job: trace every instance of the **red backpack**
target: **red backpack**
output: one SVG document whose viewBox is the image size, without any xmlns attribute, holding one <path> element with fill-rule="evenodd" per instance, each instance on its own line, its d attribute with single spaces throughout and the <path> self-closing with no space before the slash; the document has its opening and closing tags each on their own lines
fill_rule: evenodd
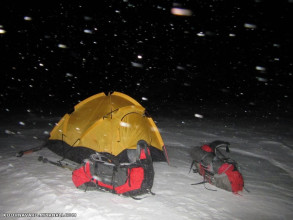
<svg viewBox="0 0 293 220">
<path fill-rule="evenodd" d="M 116 163 L 105 154 L 98 153 L 91 155 L 89 159 L 84 161 L 83 166 L 73 171 L 72 176 L 73 182 L 77 188 L 87 190 L 100 190 L 109 191 L 113 193 L 126 195 L 127 196 L 134 196 L 146 193 L 151 193 L 151 189 L 153 184 L 154 172 L 152 161 L 149 149 L 147 143 L 142 140 L 138 142 L 136 150 L 128 150 L 129 158 L 129 163 Z"/>
<path fill-rule="evenodd" d="M 244 181 L 242 175 L 239 171 L 236 161 L 235 161 L 230 158 L 225 157 L 223 153 L 218 149 L 221 147 L 226 147 L 226 152 L 229 152 L 229 143 L 221 141 L 215 141 L 207 145 L 200 146 L 193 149 L 191 154 L 193 161 L 191 167 L 195 173 L 198 173 L 203 176 L 204 180 L 199 183 L 209 183 L 216 186 L 216 187 L 236 193 L 243 190 L 244 186 Z"/>
</svg>

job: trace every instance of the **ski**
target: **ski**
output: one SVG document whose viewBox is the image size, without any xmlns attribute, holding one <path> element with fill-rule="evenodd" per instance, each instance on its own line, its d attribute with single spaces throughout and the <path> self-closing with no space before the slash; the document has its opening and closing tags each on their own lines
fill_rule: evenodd
<svg viewBox="0 0 293 220">
<path fill-rule="evenodd" d="M 22 157 L 23 155 L 32 153 L 40 150 L 44 148 L 45 146 L 42 145 L 42 146 L 35 147 L 27 150 L 21 151 L 20 150 L 17 154 L 16 152 L 16 157 Z"/>
<path fill-rule="evenodd" d="M 57 161 L 57 162 L 50 160 L 49 159 L 42 156 L 40 156 L 39 155 L 38 160 L 44 163 L 49 163 L 56 166 L 66 169 L 69 169 L 71 171 L 75 170 L 76 167 L 73 165 L 69 164 L 65 162 Z"/>
<path fill-rule="evenodd" d="M 208 183 L 208 181 L 204 181 L 200 182 L 191 184 L 192 185 L 198 185 Z"/>
</svg>

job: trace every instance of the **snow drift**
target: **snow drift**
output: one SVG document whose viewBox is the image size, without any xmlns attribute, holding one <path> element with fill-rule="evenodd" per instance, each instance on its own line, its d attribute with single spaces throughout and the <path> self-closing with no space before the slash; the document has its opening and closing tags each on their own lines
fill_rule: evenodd
<svg viewBox="0 0 293 220">
<path fill-rule="evenodd" d="M 0 136 L 0 202 L 1 218 L 6 213 L 76 213 L 78 219 L 193 219 L 292 219 L 293 193 L 292 181 L 293 177 L 292 158 L 293 154 L 292 143 L 292 121 L 285 119 L 268 120 L 251 118 L 238 118 L 222 117 L 218 118 L 206 117 L 188 117 L 159 115 L 155 118 L 168 151 L 171 166 L 164 162 L 154 162 L 155 178 L 152 190 L 156 195 L 147 195 L 141 201 L 105 192 L 94 191 L 86 192 L 77 190 L 72 182 L 70 171 L 50 164 L 45 164 L 38 161 L 40 155 L 50 158 L 54 156 L 49 150 L 45 149 L 19 158 L 14 156 L 18 151 L 42 145 L 48 137 L 51 130 L 60 117 L 34 115 L 30 113 L 20 115 L 4 113 L 1 115 Z M 188 173 L 191 161 L 190 148 L 219 139 L 230 142 L 231 157 L 238 161 L 245 182 L 245 186 L 250 192 L 243 191 L 239 196 L 208 184 L 194 186 L 190 184 L 202 181 L 202 177 L 198 174 Z M 216 189 L 216 191 L 211 191 L 207 189 Z"/>
</svg>

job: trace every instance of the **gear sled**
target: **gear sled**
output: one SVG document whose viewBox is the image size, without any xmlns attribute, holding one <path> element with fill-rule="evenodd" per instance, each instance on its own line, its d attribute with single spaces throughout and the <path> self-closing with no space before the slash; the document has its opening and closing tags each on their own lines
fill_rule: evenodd
<svg viewBox="0 0 293 220">
<path fill-rule="evenodd" d="M 116 194 L 121 194 L 127 196 L 135 196 L 147 193 L 151 193 L 151 189 L 153 184 L 154 174 L 154 170 L 149 148 L 146 142 L 140 139 L 137 144 L 137 149 L 127 150 L 127 161 L 122 163 L 118 161 L 116 158 L 111 155 L 98 153 L 92 154 L 89 159 L 85 160 L 83 165 L 79 168 L 73 171 L 72 176 L 73 182 L 77 188 L 87 190 L 98 190 L 109 191 Z"/>
<path fill-rule="evenodd" d="M 237 164 L 237 162 L 225 156 L 220 150 L 221 147 L 225 147 L 227 152 L 229 152 L 229 143 L 221 141 L 215 141 L 207 145 L 204 145 L 200 147 L 196 147 L 192 150 L 191 155 L 193 161 L 191 167 L 195 173 L 199 173 L 204 179 L 202 183 L 209 183 L 219 188 L 236 193 L 243 190 L 244 186 L 244 183 L 242 175 L 239 171 Z"/>
</svg>

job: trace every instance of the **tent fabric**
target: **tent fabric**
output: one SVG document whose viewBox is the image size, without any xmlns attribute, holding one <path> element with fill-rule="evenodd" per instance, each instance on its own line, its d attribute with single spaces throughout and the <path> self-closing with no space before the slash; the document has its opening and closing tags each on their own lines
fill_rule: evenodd
<svg viewBox="0 0 293 220">
<path fill-rule="evenodd" d="M 49 140 L 59 140 L 63 141 L 72 147 L 85 147 L 93 150 L 97 152 L 106 152 L 116 156 L 126 149 L 136 149 L 136 145 L 139 140 L 144 140 L 151 146 L 161 151 L 164 151 L 164 144 L 158 129 L 152 118 L 147 116 L 143 107 L 136 101 L 132 98 L 120 92 L 114 92 L 110 94 L 100 93 L 88 98 L 76 105 L 73 112 L 69 114 L 65 114 L 51 132 Z"/>
</svg>

